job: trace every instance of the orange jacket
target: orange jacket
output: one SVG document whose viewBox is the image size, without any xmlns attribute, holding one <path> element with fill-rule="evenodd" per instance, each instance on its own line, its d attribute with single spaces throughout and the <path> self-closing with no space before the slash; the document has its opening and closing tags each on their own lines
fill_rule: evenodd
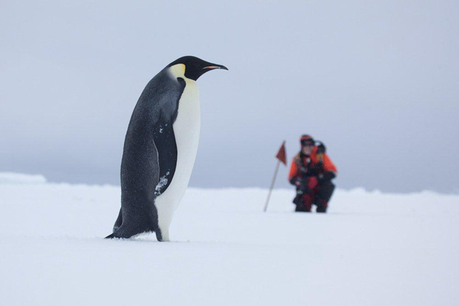
<svg viewBox="0 0 459 306">
<path fill-rule="evenodd" d="M 293 177 L 302 175 L 299 169 L 301 165 L 300 154 L 299 152 L 293 159 L 291 165 L 289 173 L 289 181 L 291 181 Z M 323 172 L 333 171 L 336 175 L 338 170 L 326 153 L 323 153 Z M 317 146 L 315 146 L 310 156 L 310 162 L 314 165 L 318 163 L 319 161 L 319 157 L 317 153 Z M 307 158 L 303 158 L 303 162 L 305 166 L 308 166 L 308 163 Z"/>
</svg>

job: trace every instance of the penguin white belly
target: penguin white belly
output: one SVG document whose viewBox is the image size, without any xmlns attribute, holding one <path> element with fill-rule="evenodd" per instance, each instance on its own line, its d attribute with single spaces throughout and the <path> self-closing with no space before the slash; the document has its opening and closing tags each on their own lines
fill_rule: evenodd
<svg viewBox="0 0 459 306">
<path fill-rule="evenodd" d="M 189 183 L 197 152 L 200 133 L 200 112 L 199 91 L 196 82 L 186 78 L 186 85 L 179 102 L 177 117 L 173 125 L 174 132 L 177 148 L 177 162 L 175 172 L 171 182 L 167 189 L 161 195 L 157 197 L 155 203 L 158 213 L 158 224 L 161 230 L 163 240 L 169 241 L 169 227 L 174 213 L 184 195 Z"/>
</svg>

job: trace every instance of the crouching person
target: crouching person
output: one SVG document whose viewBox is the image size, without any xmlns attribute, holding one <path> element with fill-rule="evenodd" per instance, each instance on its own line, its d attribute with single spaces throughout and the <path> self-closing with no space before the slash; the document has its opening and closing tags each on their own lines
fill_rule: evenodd
<svg viewBox="0 0 459 306">
<path fill-rule="evenodd" d="M 337 170 L 336 167 L 328 156 L 325 151 L 325 147 L 321 142 L 317 146 L 315 141 L 310 135 L 304 135 L 300 138 L 301 150 L 294 158 L 291 164 L 289 175 L 289 180 L 291 184 L 296 186 L 297 194 L 293 201 L 296 206 L 295 212 L 310 212 L 313 204 L 317 206 L 316 212 L 321 213 L 326 212 L 335 187 L 331 180 L 336 177 Z"/>
</svg>

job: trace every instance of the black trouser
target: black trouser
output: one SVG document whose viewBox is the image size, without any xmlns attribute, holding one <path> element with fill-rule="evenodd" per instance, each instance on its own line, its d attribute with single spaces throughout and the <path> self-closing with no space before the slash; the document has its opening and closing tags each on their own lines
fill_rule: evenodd
<svg viewBox="0 0 459 306">
<path fill-rule="evenodd" d="M 297 195 L 293 201 L 294 204 L 296 204 L 296 208 L 295 211 L 300 212 L 310 212 L 312 204 L 317 206 L 316 212 L 321 213 L 325 213 L 328 207 L 328 202 L 329 202 L 335 188 L 335 185 L 329 180 L 323 180 L 318 182 L 318 185 L 313 189 L 308 191 L 307 193 L 297 190 Z"/>
<path fill-rule="evenodd" d="M 323 181 L 319 181 L 319 189 L 316 195 L 313 203 L 317 206 L 317 208 L 316 212 L 323 213 L 325 213 L 328 207 L 328 204 L 334 191 L 335 187 L 335 185 L 330 181 L 332 180 L 325 180 Z"/>
</svg>

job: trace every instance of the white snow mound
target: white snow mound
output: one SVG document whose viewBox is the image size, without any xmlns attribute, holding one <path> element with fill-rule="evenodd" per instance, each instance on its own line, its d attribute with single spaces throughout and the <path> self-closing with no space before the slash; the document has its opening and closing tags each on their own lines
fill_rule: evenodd
<svg viewBox="0 0 459 306">
<path fill-rule="evenodd" d="M 46 178 L 42 175 L 35 175 L 19 173 L 5 172 L 0 172 L 0 185 L 11 184 L 20 184 L 24 185 L 31 184 L 43 184 L 47 182 Z"/>
</svg>

